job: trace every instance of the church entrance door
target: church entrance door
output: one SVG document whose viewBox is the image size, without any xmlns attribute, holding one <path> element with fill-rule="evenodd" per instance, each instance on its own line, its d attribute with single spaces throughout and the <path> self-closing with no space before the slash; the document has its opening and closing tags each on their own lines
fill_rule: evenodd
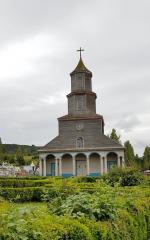
<svg viewBox="0 0 150 240">
<path fill-rule="evenodd" d="M 55 163 L 51 163 L 51 176 L 55 176 Z"/>
<path fill-rule="evenodd" d="M 87 175 L 87 171 L 86 162 L 85 160 L 77 160 L 76 163 L 76 172 L 77 176 L 86 176 Z"/>
<path fill-rule="evenodd" d="M 117 160 L 110 160 L 112 161 L 107 161 L 107 168 L 109 172 L 112 168 L 117 167 Z"/>
</svg>

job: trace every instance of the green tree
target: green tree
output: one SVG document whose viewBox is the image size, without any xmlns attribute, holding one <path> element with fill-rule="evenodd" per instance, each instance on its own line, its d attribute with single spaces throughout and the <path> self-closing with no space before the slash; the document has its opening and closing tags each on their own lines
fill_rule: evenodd
<svg viewBox="0 0 150 240">
<path fill-rule="evenodd" d="M 4 144 L 0 144 L 0 152 L 1 154 L 5 154 L 6 153 L 6 149 Z"/>
<path fill-rule="evenodd" d="M 124 143 L 125 151 L 125 161 L 127 166 L 135 166 L 136 165 L 135 160 L 134 149 L 129 140 Z"/>
<path fill-rule="evenodd" d="M 16 164 L 20 166 L 25 165 L 25 161 L 23 155 L 22 149 L 18 146 L 16 152 Z"/>
<path fill-rule="evenodd" d="M 0 146 L 2 144 L 2 140 L 0 136 Z"/>
<path fill-rule="evenodd" d="M 136 166 L 140 169 L 143 169 L 143 158 L 141 156 L 140 158 L 138 154 L 136 154 L 135 157 L 135 162 Z"/>
<path fill-rule="evenodd" d="M 120 143 L 120 136 L 118 136 L 116 130 L 114 129 L 112 129 L 112 131 L 110 135 L 110 138 L 117 142 L 118 143 Z"/>
<path fill-rule="evenodd" d="M 150 171 L 150 147 L 146 146 L 144 152 L 143 161 L 144 159 L 144 169 L 149 169 Z"/>
<path fill-rule="evenodd" d="M 36 147 L 37 146 L 33 145 L 31 147 L 31 154 L 35 153 L 36 151 Z"/>
</svg>

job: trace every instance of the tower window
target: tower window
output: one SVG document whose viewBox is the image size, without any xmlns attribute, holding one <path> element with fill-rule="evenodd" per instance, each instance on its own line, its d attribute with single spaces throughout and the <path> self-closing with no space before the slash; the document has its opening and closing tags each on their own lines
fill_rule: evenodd
<svg viewBox="0 0 150 240">
<path fill-rule="evenodd" d="M 76 147 L 79 148 L 83 148 L 84 146 L 84 141 L 82 137 L 80 137 L 76 139 Z"/>
</svg>

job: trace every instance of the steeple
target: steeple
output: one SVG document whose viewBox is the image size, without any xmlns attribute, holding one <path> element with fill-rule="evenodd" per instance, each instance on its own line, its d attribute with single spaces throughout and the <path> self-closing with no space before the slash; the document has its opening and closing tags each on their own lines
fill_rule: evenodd
<svg viewBox="0 0 150 240">
<path fill-rule="evenodd" d="M 93 92 L 92 91 L 92 72 L 86 68 L 85 64 L 84 64 L 82 59 L 81 52 L 84 50 L 80 48 L 78 51 L 80 52 L 80 58 L 78 63 L 76 67 L 72 73 L 70 74 L 71 78 L 71 93 L 67 95 L 68 101 L 68 114 L 71 115 L 77 116 L 84 115 L 88 115 L 88 116 L 97 114 L 96 113 L 96 101 L 95 103 L 96 98 L 96 94 Z"/>
<path fill-rule="evenodd" d="M 92 77 L 92 72 L 86 68 L 84 62 L 83 64 L 82 56 L 79 60 L 79 61 L 76 67 L 71 73 L 70 75 L 72 75 L 76 73 L 87 73 L 91 75 Z"/>
<path fill-rule="evenodd" d="M 86 73 L 90 75 L 91 75 L 92 78 L 92 72 L 86 68 L 85 64 L 84 64 L 82 59 L 81 52 L 85 50 L 80 47 L 80 49 L 76 51 L 79 51 L 80 53 L 80 58 L 78 63 L 76 67 L 71 73 L 70 75 L 72 76 L 73 74 L 78 73 Z"/>
</svg>

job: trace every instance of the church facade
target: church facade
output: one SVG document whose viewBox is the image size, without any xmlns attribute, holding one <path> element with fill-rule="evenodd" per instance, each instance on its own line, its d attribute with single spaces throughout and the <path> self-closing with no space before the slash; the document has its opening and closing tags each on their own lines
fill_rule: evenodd
<svg viewBox="0 0 150 240">
<path fill-rule="evenodd" d="M 98 176 L 108 172 L 112 167 L 116 166 L 120 167 L 124 166 L 124 150 L 123 146 L 104 135 L 104 121 L 103 116 L 96 113 L 96 93 L 92 91 L 92 72 L 86 68 L 81 57 L 81 51 L 79 62 L 74 71 L 70 73 L 71 79 L 71 92 L 67 95 L 68 103 L 68 114 L 62 117 L 58 118 L 59 128 L 59 133 L 60 134 L 39 150 L 39 157 L 40 175 L 47 176 L 61 176 L 65 177 L 78 176 Z"/>
</svg>

